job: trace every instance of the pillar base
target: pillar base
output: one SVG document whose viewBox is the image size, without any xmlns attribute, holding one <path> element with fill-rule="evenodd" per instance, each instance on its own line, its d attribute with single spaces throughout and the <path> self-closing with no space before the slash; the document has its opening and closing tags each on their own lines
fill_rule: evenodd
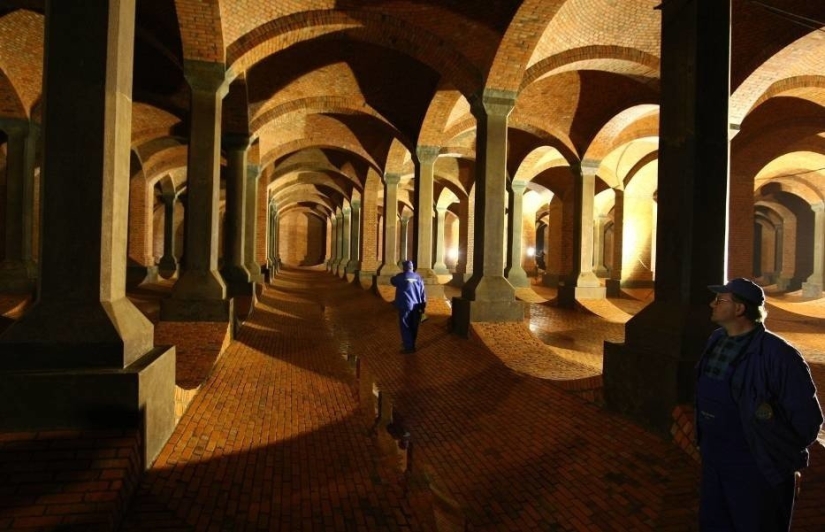
<svg viewBox="0 0 825 532">
<path fill-rule="evenodd" d="M 529 287 L 531 283 L 529 278 L 524 270 L 520 270 L 518 271 L 513 271 L 507 275 L 508 282 L 514 287 Z"/>
<path fill-rule="evenodd" d="M 232 299 L 181 299 L 173 297 L 161 300 L 160 317 L 162 321 L 218 322 L 227 323 L 234 317 L 234 307 Z"/>
<path fill-rule="evenodd" d="M 451 286 L 457 287 L 459 288 L 463 287 L 466 282 L 471 278 L 472 274 L 463 272 L 452 272 L 452 279 L 447 283 Z"/>
<path fill-rule="evenodd" d="M 0 371 L 0 431 L 91 430 L 96 429 L 139 428 L 143 433 L 143 467 L 148 467 L 156 457 L 171 434 L 175 425 L 174 399 L 175 389 L 175 347 L 157 347 L 124 369 L 84 369 L 27 371 Z"/>
<path fill-rule="evenodd" d="M 823 288 L 822 284 L 818 283 L 806 282 L 802 282 L 802 293 L 803 297 L 807 297 L 818 298 L 822 296 L 822 292 Z"/>
<path fill-rule="evenodd" d="M 791 277 L 787 277 L 781 276 L 776 279 L 776 288 L 781 291 L 791 291 L 795 290 L 793 287 L 794 283 L 794 279 Z"/>
<path fill-rule="evenodd" d="M 605 281 L 606 293 L 607 297 L 612 298 L 620 298 L 622 295 L 622 284 L 620 280 L 612 279 L 608 279 Z"/>
<path fill-rule="evenodd" d="M 608 408 L 626 415 L 655 430 L 668 432 L 671 425 L 671 413 L 675 405 L 692 402 L 695 386 L 695 366 L 710 332 L 716 327 L 709 319 L 709 310 L 706 304 L 687 306 L 655 300 L 627 323 L 625 343 L 620 344 L 604 342 L 603 376 L 605 399 Z"/>
<path fill-rule="evenodd" d="M 520 301 L 496 301 L 470 300 L 455 296 L 452 300 L 452 332 L 465 337 L 469 336 L 470 324 L 474 322 L 520 322 L 524 320 L 529 307 Z"/>
<path fill-rule="evenodd" d="M 31 268 L 22 262 L 3 262 L 0 266 L 0 293 L 19 294 L 33 293 L 36 284 L 35 279 L 30 273 Z"/>
<path fill-rule="evenodd" d="M 159 273 L 159 269 L 157 266 L 127 265 L 126 284 L 127 289 L 134 288 L 144 283 L 153 283 L 158 281 Z"/>
<path fill-rule="evenodd" d="M 599 286 L 589 287 L 591 286 L 573 286 L 566 284 L 560 284 L 558 287 L 558 303 L 561 308 L 572 308 L 577 300 L 597 300 L 606 298 L 606 288 Z"/>
</svg>

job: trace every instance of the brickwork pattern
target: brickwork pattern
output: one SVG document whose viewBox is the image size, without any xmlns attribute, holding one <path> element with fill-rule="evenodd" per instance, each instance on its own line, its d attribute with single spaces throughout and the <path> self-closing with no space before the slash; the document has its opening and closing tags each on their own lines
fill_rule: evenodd
<svg viewBox="0 0 825 532">
<path fill-rule="evenodd" d="M 138 433 L 131 431 L 55 431 L 30 433 L 26 432 L 0 434 L 0 530 L 73 530 L 106 531 L 115 529 L 123 515 L 125 507 L 137 485 L 142 468 Z"/>
</svg>

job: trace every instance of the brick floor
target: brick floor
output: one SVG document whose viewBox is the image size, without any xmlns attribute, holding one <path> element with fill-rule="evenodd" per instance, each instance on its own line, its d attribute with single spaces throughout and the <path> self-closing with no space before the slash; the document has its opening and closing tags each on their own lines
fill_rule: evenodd
<svg viewBox="0 0 825 532">
<path fill-rule="evenodd" d="M 637 291 L 624 298 L 583 304 L 575 311 L 554 307 L 555 291 L 541 286 L 518 290 L 518 297 L 532 305 L 529 323 L 474 325 L 468 340 L 449 333 L 449 299 L 430 301 L 415 355 L 402 355 L 391 291 L 382 286 L 375 294 L 323 272 L 287 270 L 278 275 L 260 295 L 256 308 L 231 344 L 222 343 L 221 331 L 198 331 L 193 323 L 156 329 L 157 338 L 173 338 L 182 357 L 182 382 L 194 397 L 170 440 L 140 484 L 123 524 L 123 531 L 259 530 L 620 531 L 694 531 L 699 465 L 681 446 L 604 410 L 600 405 L 601 341 L 622 341 L 624 323 L 650 300 L 650 291 Z M 804 300 L 797 293 L 771 296 L 768 325 L 797 345 L 809 361 L 820 391 L 825 390 L 825 300 Z M 825 450 L 815 447 L 795 517 L 794 532 L 825 530 Z M 688 449 L 689 408 L 677 412 L 674 435 Z M 139 307 L 151 317 L 156 314 L 151 289 L 135 297 Z M 0 530 L 9 522 L 0 505 Z"/>
</svg>

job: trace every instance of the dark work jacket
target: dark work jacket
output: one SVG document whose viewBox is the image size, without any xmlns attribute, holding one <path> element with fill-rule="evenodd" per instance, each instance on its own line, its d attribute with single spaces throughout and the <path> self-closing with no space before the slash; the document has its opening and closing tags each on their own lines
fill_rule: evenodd
<svg viewBox="0 0 825 532">
<path fill-rule="evenodd" d="M 394 304 L 398 309 L 408 311 L 417 308 L 423 312 L 426 305 L 426 294 L 423 281 L 419 274 L 412 271 L 404 271 L 393 276 L 390 280 L 391 284 L 396 287 Z"/>
<path fill-rule="evenodd" d="M 738 408 L 745 436 L 752 454 L 761 472 L 771 484 L 776 485 L 786 480 L 793 472 L 808 466 L 808 446 L 815 441 L 823 421 L 823 416 L 809 368 L 799 352 L 783 339 L 766 329 L 763 324 L 758 324 L 753 336 L 744 351 L 732 362 L 734 366 L 731 378 L 731 392 Z M 710 336 L 697 367 L 697 380 L 704 370 L 707 357 L 714 344 L 726 334 L 721 327 Z M 701 446 L 701 432 L 696 422 L 697 442 Z"/>
</svg>

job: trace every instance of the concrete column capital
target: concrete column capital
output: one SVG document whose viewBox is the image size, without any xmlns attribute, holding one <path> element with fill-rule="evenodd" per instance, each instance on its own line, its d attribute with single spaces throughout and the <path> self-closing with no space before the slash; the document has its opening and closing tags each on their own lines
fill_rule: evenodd
<svg viewBox="0 0 825 532">
<path fill-rule="evenodd" d="M 224 149 L 228 151 L 245 151 L 249 149 L 253 140 L 248 135 L 227 133 L 221 136 L 221 144 Z"/>
<path fill-rule="evenodd" d="M 812 211 L 816 213 L 820 213 L 825 212 L 825 202 L 821 202 L 811 206 Z"/>
<path fill-rule="evenodd" d="M 499 116 L 504 117 L 509 116 L 515 106 L 517 97 L 517 93 L 512 91 L 488 88 L 484 89 L 483 93 L 472 98 L 470 104 L 472 113 L 478 120 L 487 116 Z"/>
<path fill-rule="evenodd" d="M 223 97 L 227 93 L 229 85 L 226 68 L 224 64 L 220 63 L 191 60 L 184 60 L 184 76 L 193 91 L 202 92 L 213 92 Z"/>
<path fill-rule="evenodd" d="M 527 186 L 526 182 L 518 180 L 514 180 L 509 183 L 510 189 L 513 193 L 519 194 L 523 193 Z"/>
<path fill-rule="evenodd" d="M 401 176 L 400 174 L 392 173 L 387 173 L 383 175 L 383 180 L 386 185 L 390 186 L 394 185 L 396 186 L 399 184 Z"/>
<path fill-rule="evenodd" d="M 11 119 L 6 119 L 0 119 L 0 130 L 2 130 L 11 138 L 21 139 L 30 133 L 30 124 L 27 120 Z"/>
<path fill-rule="evenodd" d="M 424 165 L 430 165 L 434 164 L 440 152 L 440 148 L 435 146 L 420 146 L 416 148 L 416 158 L 419 164 Z"/>
<path fill-rule="evenodd" d="M 592 177 L 597 175 L 601 162 L 600 161 L 585 159 L 585 160 L 571 164 L 570 167 L 575 176 L 580 177 Z"/>
<path fill-rule="evenodd" d="M 260 165 L 254 164 L 247 164 L 247 178 L 252 182 L 257 182 L 261 175 L 261 170 Z"/>
<path fill-rule="evenodd" d="M 445 215 L 448 210 L 448 207 L 444 206 L 436 206 L 435 211 L 440 215 Z"/>
</svg>

